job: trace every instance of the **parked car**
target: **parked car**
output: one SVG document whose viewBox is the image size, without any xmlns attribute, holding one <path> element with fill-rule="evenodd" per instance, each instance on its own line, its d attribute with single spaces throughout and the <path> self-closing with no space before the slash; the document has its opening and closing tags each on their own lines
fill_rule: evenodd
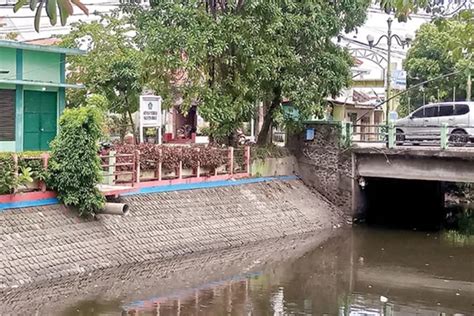
<svg viewBox="0 0 474 316">
<path fill-rule="evenodd" d="M 397 142 L 412 141 L 439 140 L 441 135 L 441 127 L 444 122 L 448 124 L 449 141 L 459 144 L 464 144 L 470 141 L 474 143 L 474 102 L 444 102 L 425 105 L 416 110 L 406 117 L 395 121 Z"/>
</svg>

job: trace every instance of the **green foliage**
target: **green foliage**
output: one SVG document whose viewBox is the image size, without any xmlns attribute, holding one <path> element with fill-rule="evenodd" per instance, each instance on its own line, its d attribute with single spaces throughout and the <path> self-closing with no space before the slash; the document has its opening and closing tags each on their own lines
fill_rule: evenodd
<svg viewBox="0 0 474 316">
<path fill-rule="evenodd" d="M 433 5 L 432 1 L 426 0 L 376 0 L 375 2 L 379 4 L 382 10 L 383 10 L 387 13 L 395 12 L 395 16 L 397 17 L 400 22 L 406 22 L 411 13 L 415 13 L 419 10 L 426 10 L 430 11 L 430 10 Z"/>
<path fill-rule="evenodd" d="M 25 185 L 25 184 L 34 182 L 33 181 L 32 167 L 21 167 L 23 166 L 19 167 L 19 174 L 17 180 L 17 186 Z"/>
<path fill-rule="evenodd" d="M 82 4 L 80 0 L 18 0 L 14 7 L 14 12 L 17 12 L 23 5 L 29 4 L 30 11 L 36 11 L 34 22 L 35 31 L 40 32 L 40 21 L 42 13 L 44 7 L 49 18 L 51 25 L 56 25 L 58 17 L 58 12 L 60 20 L 62 27 L 67 23 L 67 18 L 73 14 L 73 4 L 77 7 L 83 12 L 88 15 L 89 12 L 86 6 Z"/>
<path fill-rule="evenodd" d="M 134 125 L 131 114 L 138 110 L 139 95 L 143 88 L 141 83 L 142 71 L 142 53 L 135 48 L 134 43 L 128 33 L 133 30 L 130 26 L 126 18 L 119 18 L 119 12 L 115 11 L 108 15 L 102 15 L 101 20 L 88 23 L 82 22 L 72 24 L 72 31 L 62 38 L 62 46 L 71 48 L 77 46 L 77 41 L 85 36 L 90 36 L 92 42 L 87 55 L 67 56 L 69 73 L 67 78 L 68 82 L 80 82 L 86 85 L 87 89 L 68 90 L 67 101 L 69 106 L 79 106 L 85 102 L 87 95 L 91 93 L 102 95 L 107 98 L 97 103 L 99 108 L 107 109 L 111 112 L 121 114 L 125 118 L 119 122 L 126 127 L 120 128 L 127 130 L 126 125 L 130 126 Z"/>
<path fill-rule="evenodd" d="M 12 192 L 16 185 L 15 180 L 15 166 L 13 157 L 11 153 L 0 153 L 0 194 L 7 194 Z"/>
<path fill-rule="evenodd" d="M 35 176 L 39 176 L 39 173 L 35 173 L 31 167 L 19 156 L 18 167 L 18 175 L 15 175 L 15 163 L 13 153 L 0 153 L 0 194 L 9 194 L 15 192 L 17 188 L 25 185 L 34 181 Z"/>
<path fill-rule="evenodd" d="M 265 146 L 255 146 L 251 147 L 251 159 L 252 161 L 257 160 L 263 160 L 267 158 L 280 158 L 289 156 L 290 154 L 287 148 L 282 147 L 274 145 L 275 144 L 269 144 Z"/>
<path fill-rule="evenodd" d="M 29 153 L 20 153 L 19 158 L 18 165 L 20 169 L 22 168 L 29 169 L 31 178 L 35 180 L 45 181 L 46 180 L 48 176 L 48 172 L 47 171 L 44 167 L 41 158 L 33 156 Z"/>
<path fill-rule="evenodd" d="M 467 235 L 474 236 L 474 210 L 472 209 L 470 210 L 466 210 L 459 219 L 458 223 L 460 232 Z"/>
<path fill-rule="evenodd" d="M 137 29 L 136 43 L 145 52 L 144 61 L 147 66 L 145 76 L 151 88 L 163 96 L 166 102 L 173 102 L 177 98 L 183 98 L 182 108 L 187 109 L 198 101 L 200 115 L 210 123 L 210 135 L 219 138 L 229 135 L 245 121 L 249 120 L 257 100 L 269 105 L 268 126 L 281 105 L 283 97 L 290 98 L 302 117 L 307 117 L 317 111 L 324 97 L 336 94 L 351 81 L 350 68 L 352 60 L 348 52 L 334 44 L 331 39 L 344 30 L 350 30 L 364 22 L 366 10 L 370 0 L 353 0 L 328 3 L 324 1 L 308 2 L 282 1 L 263 2 L 259 1 L 225 1 L 219 4 L 210 1 L 188 0 L 183 2 L 167 1 L 153 1 L 151 10 L 134 9 L 133 21 Z"/>
<path fill-rule="evenodd" d="M 101 170 L 100 161 L 98 154 L 99 149 L 98 142 L 101 136 L 102 126 L 102 113 L 95 107 L 88 106 L 70 109 L 66 109 L 60 119 L 60 131 L 57 137 L 53 141 L 51 145 L 52 150 L 49 166 L 50 176 L 48 180 L 48 185 L 58 193 L 58 198 L 66 205 L 78 210 L 80 215 L 89 215 L 94 213 L 104 205 L 105 200 L 99 191 L 97 187 L 100 181 Z"/>
<path fill-rule="evenodd" d="M 471 13 L 465 12 L 451 19 L 441 19 L 422 25 L 418 31 L 416 37 L 404 63 L 404 68 L 408 71 L 407 87 L 435 78 L 441 75 L 461 70 L 461 73 L 425 84 L 422 89 L 415 89 L 408 92 L 401 100 L 402 105 L 401 114 L 407 114 L 417 108 L 425 103 L 436 101 L 448 101 L 453 100 L 453 93 L 455 100 L 465 100 L 466 94 L 467 72 L 474 70 L 474 63 L 472 57 L 472 47 L 474 47 L 474 39 L 470 36 L 474 31 L 474 24 Z"/>
</svg>

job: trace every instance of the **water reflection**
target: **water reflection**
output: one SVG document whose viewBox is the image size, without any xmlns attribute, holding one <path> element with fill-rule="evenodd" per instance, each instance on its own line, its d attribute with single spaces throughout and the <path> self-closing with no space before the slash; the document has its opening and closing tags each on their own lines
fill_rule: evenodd
<svg viewBox="0 0 474 316">
<path fill-rule="evenodd" d="M 110 274 L 106 277 L 99 276 L 90 287 L 83 279 L 80 283 L 68 282 L 77 289 L 75 299 L 55 299 L 50 295 L 50 304 L 39 304 L 34 308 L 42 315 L 257 315 L 407 315 L 474 314 L 474 249 L 473 245 L 453 243 L 439 234 L 358 228 L 352 230 L 342 231 L 321 245 L 321 236 L 313 236 L 269 242 L 205 256 L 199 256 L 172 263 L 156 263 L 157 271 L 150 266 Z M 22 304 L 20 298 L 15 304 Z"/>
</svg>

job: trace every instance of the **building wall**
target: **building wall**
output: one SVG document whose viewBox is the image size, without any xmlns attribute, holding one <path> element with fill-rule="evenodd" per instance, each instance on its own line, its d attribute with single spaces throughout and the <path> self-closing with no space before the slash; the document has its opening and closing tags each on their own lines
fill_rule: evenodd
<svg viewBox="0 0 474 316">
<path fill-rule="evenodd" d="M 3 48 L 0 49 L 0 70 L 9 72 L 6 74 L 0 74 L 0 79 L 7 80 L 16 80 L 37 81 L 52 83 L 65 83 L 65 67 L 65 58 L 64 54 L 34 51 L 21 49 Z M 1 83 L 0 89 L 15 90 L 15 114 L 13 118 L 9 118 L 15 126 L 15 137 L 12 139 L 0 139 L 0 151 L 22 151 L 24 142 L 23 135 L 26 123 L 23 114 L 24 106 L 24 95 L 26 90 L 35 91 L 58 92 L 57 101 L 57 120 L 65 107 L 65 89 L 56 87 L 44 87 L 40 85 L 18 85 Z"/>
<path fill-rule="evenodd" d="M 8 73 L 0 73 L 0 79 L 12 79 L 12 80 L 16 79 L 16 49 L 8 48 L 4 48 L 0 47 L 0 70 L 3 71 L 8 71 Z"/>
<path fill-rule="evenodd" d="M 61 66 L 60 54 L 56 53 L 52 53 L 35 51 L 30 51 L 24 50 L 23 55 L 23 80 L 34 80 L 39 81 L 59 83 L 60 79 Z"/>
</svg>

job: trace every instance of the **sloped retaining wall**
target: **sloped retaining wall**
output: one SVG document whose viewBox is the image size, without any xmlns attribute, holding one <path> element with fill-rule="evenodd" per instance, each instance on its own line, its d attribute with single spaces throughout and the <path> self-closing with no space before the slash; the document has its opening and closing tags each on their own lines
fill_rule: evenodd
<svg viewBox="0 0 474 316">
<path fill-rule="evenodd" d="M 0 214 L 0 239 L 3 254 L 0 258 L 0 291 L 40 282 L 92 272 L 99 269 L 106 269 L 153 260 L 171 258 L 199 252 L 230 248 L 262 240 L 332 228 L 341 223 L 341 215 L 319 196 L 311 191 L 299 180 L 274 180 L 248 184 L 127 196 L 122 199 L 131 205 L 131 215 L 126 217 L 103 216 L 98 220 L 86 220 L 78 218 L 76 214 L 59 205 L 7 210 Z"/>
<path fill-rule="evenodd" d="M 273 158 L 259 159 L 252 162 L 250 170 L 252 176 L 266 177 L 273 176 L 278 176 L 291 175 L 298 174 L 298 162 L 294 156 L 290 155 L 290 156 L 278 158 Z"/>
<path fill-rule="evenodd" d="M 197 295 L 199 302 L 206 304 L 205 293 L 199 294 L 199 290 L 223 285 L 228 286 L 229 281 L 241 281 L 251 276 L 257 275 L 268 266 L 276 262 L 285 262 L 290 270 L 293 261 L 312 250 L 329 237 L 333 240 L 348 239 L 343 230 L 339 230 L 340 235 L 331 230 L 324 230 L 315 233 L 292 236 L 253 243 L 244 246 L 163 260 L 146 261 L 139 264 L 125 265 L 115 268 L 53 280 L 49 282 L 34 283 L 4 292 L 0 301 L 0 315 L 68 315 L 67 310 L 74 312 L 83 301 L 93 301 L 99 299 L 103 301 L 115 301 L 119 296 L 124 303 L 123 309 L 128 311 L 127 315 L 135 315 L 132 311 L 155 306 L 169 298 L 185 300 Z M 335 265 L 326 262 L 343 261 L 345 254 L 351 253 L 345 249 L 330 250 L 332 245 L 337 246 L 341 243 L 335 242 L 316 250 L 320 255 L 312 259 L 323 262 L 320 266 L 334 269 Z M 337 274 L 328 272 L 326 277 L 330 278 Z M 331 282 L 324 283 L 320 286 L 329 287 Z"/>
</svg>

